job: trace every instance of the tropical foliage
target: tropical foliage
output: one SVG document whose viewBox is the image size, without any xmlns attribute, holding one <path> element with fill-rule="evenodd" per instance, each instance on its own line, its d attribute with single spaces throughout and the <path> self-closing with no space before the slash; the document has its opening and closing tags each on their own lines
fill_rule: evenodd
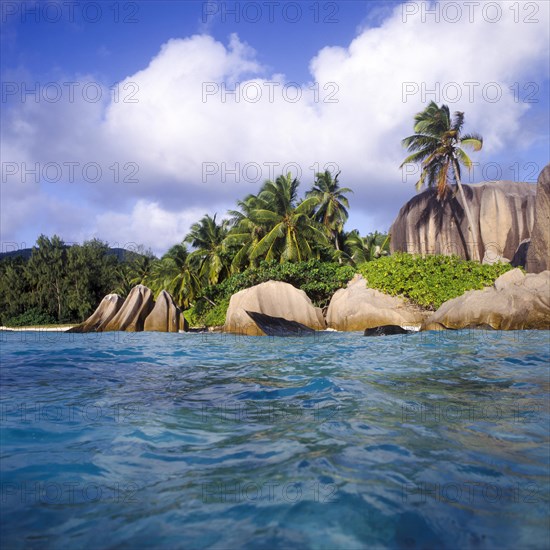
<svg viewBox="0 0 550 550">
<path fill-rule="evenodd" d="M 186 316 L 191 324 L 204 325 L 223 324 L 230 297 L 235 293 L 246 288 L 271 280 L 286 282 L 305 291 L 316 307 L 326 307 L 335 291 L 345 286 L 356 272 L 353 267 L 331 262 L 324 262 L 314 259 L 305 262 L 293 263 L 288 262 L 284 263 L 262 261 L 258 267 L 249 268 L 241 273 L 235 274 L 219 284 L 205 288 L 203 296 L 207 296 L 209 300 L 198 300 L 196 306 Z"/>
<path fill-rule="evenodd" d="M 317 303 L 323 303 L 332 291 L 354 274 L 351 266 L 376 256 L 375 250 L 386 236 L 379 234 L 362 238 L 356 230 L 348 234 L 344 230 L 349 204 L 345 195 L 352 190 L 339 187 L 338 174 L 333 178 L 329 171 L 317 174 L 312 186 L 302 199 L 299 195 L 299 181 L 289 173 L 264 182 L 257 194 L 251 194 L 237 202 L 237 208 L 222 219 L 207 214 L 192 226 L 182 242 L 174 245 L 159 259 L 140 245 L 123 258 L 117 258 L 105 243 L 95 240 L 86 242 L 82 245 L 68 246 L 57 236 L 50 238 L 41 235 L 27 261 L 21 257 L 4 258 L 0 263 L 0 322 L 5 324 L 78 322 L 90 315 L 104 295 L 115 291 L 124 298 L 136 284 L 146 284 L 157 294 L 164 289 L 171 293 L 178 305 L 206 323 L 215 324 L 225 313 L 231 292 L 271 279 L 287 281 L 305 290 Z M 341 268 L 339 279 L 334 276 L 335 265 Z"/>
<path fill-rule="evenodd" d="M 248 194 L 223 218 L 207 214 L 192 226 L 182 242 L 174 245 L 159 259 L 142 247 L 118 257 L 104 242 L 96 240 L 69 247 L 58 237 L 40 236 L 29 258 L 10 257 L 0 260 L 0 322 L 6 324 L 78 322 L 90 315 L 105 294 L 116 292 L 124 298 L 135 284 L 146 284 L 158 295 L 164 288 L 170 292 L 191 324 L 223 324 L 230 296 L 240 290 L 271 279 L 290 283 L 306 292 L 316 306 L 325 307 L 334 292 L 345 285 L 358 269 L 366 276 L 370 285 L 392 294 L 402 294 L 421 306 L 433 308 L 468 289 L 489 284 L 509 267 L 500 265 L 485 266 L 448 257 L 417 258 L 400 254 L 389 257 L 389 235 L 377 232 L 364 236 L 356 229 L 346 232 L 344 228 L 348 218 L 350 188 L 340 186 L 339 175 L 327 171 L 316 174 L 310 189 L 301 197 L 299 181 L 289 173 L 264 182 L 257 194 Z M 402 141 L 411 153 L 403 163 L 421 163 L 422 168 L 417 187 L 427 186 L 437 188 L 437 200 L 445 202 L 454 183 L 462 198 L 470 229 L 475 240 L 475 229 L 460 180 L 461 166 L 471 167 L 472 163 L 463 148 L 481 149 L 483 141 L 479 135 L 462 133 L 464 114 L 458 111 L 451 117 L 449 108 L 433 103 L 415 116 L 414 133 Z"/>
<path fill-rule="evenodd" d="M 344 226 L 348 218 L 348 213 L 349 203 L 345 194 L 354 192 L 348 188 L 340 188 L 338 180 L 339 172 L 333 180 L 330 170 L 323 173 L 318 173 L 313 187 L 305 196 L 316 198 L 317 206 L 315 216 L 317 222 L 322 224 L 328 236 L 334 244 L 336 250 L 340 250 L 339 241 L 339 236 L 342 234 Z"/>
<path fill-rule="evenodd" d="M 82 245 L 66 246 L 58 236 L 50 238 L 40 235 L 28 261 L 19 257 L 3 259 L 0 263 L 0 322 L 7 324 L 19 324 L 27 320 L 32 323 L 68 322 L 85 318 L 95 309 L 102 298 L 120 284 L 122 271 L 115 256 L 110 254 L 107 244 L 97 240 L 87 241 Z"/>
<path fill-rule="evenodd" d="M 501 275 L 512 268 L 509 264 L 498 263 L 491 265 L 461 259 L 455 256 L 432 255 L 418 256 L 401 253 L 396 253 L 391 256 L 378 259 L 359 266 L 359 271 L 365 278 L 369 287 L 377 289 L 389 295 L 402 295 L 421 307 L 431 309 L 437 309 L 443 302 L 461 295 L 467 290 L 480 289 L 485 286 L 489 286 Z"/>
</svg>

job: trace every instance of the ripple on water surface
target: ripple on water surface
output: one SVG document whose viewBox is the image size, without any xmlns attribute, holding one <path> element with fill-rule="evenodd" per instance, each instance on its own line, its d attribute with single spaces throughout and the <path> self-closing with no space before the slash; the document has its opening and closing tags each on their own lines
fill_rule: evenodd
<svg viewBox="0 0 550 550">
<path fill-rule="evenodd" d="M 549 332 L 457 332 L 369 338 L 357 333 L 320 333 L 311 338 L 240 337 L 215 334 L 110 333 L 97 335 L 1 333 L 2 542 L 10 548 L 56 547 L 288 548 L 460 548 L 548 548 L 550 543 L 547 527 L 548 497 L 548 412 L 550 344 Z"/>
</svg>

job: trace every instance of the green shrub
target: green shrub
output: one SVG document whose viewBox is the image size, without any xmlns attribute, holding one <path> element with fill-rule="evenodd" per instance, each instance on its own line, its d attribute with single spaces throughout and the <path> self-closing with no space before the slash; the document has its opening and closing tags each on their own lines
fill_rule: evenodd
<svg viewBox="0 0 550 550">
<path fill-rule="evenodd" d="M 205 326 L 217 326 L 224 325 L 226 317 L 227 310 L 229 305 L 230 298 L 224 298 L 223 300 L 205 314 L 202 320 Z"/>
<path fill-rule="evenodd" d="M 230 298 L 235 293 L 246 288 L 271 280 L 286 282 L 304 291 L 310 298 L 315 306 L 322 307 L 327 306 L 334 292 L 340 288 L 344 287 L 353 276 L 355 271 L 352 267 L 318 260 L 310 260 L 306 262 L 290 263 L 262 262 L 258 268 L 251 268 L 230 277 L 221 283 L 205 289 L 193 308 L 184 313 L 191 326 L 204 325 L 208 326 L 224 324 L 226 313 Z M 205 297 L 216 303 L 214 307 Z"/>
<path fill-rule="evenodd" d="M 11 318 L 6 321 L 6 326 L 11 327 L 36 326 L 55 324 L 58 322 L 53 317 L 35 308 L 32 308 L 21 314 Z"/>
<path fill-rule="evenodd" d="M 200 323 L 195 312 L 195 308 L 191 307 L 183 312 L 184 317 L 190 327 L 195 327 L 200 325 Z"/>
<path fill-rule="evenodd" d="M 401 253 L 396 253 L 391 256 L 381 258 L 358 266 L 359 271 L 367 281 L 368 286 L 379 290 L 392 296 L 401 295 L 421 307 L 434 310 L 438 308 L 443 302 L 461 295 L 467 290 L 478 289 L 491 285 L 495 279 L 513 267 L 508 264 L 483 265 L 476 262 L 464 260 L 456 256 L 430 255 L 424 257 Z"/>
</svg>

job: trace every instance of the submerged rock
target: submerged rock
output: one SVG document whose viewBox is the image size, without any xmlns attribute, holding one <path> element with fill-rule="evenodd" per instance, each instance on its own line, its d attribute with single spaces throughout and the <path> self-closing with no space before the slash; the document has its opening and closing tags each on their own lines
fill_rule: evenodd
<svg viewBox="0 0 550 550">
<path fill-rule="evenodd" d="M 246 311 L 261 313 L 269 316 L 299 323 L 314 330 L 323 330 L 325 326 L 322 310 L 313 306 L 311 301 L 304 291 L 298 289 L 287 283 L 276 281 L 269 281 L 238 292 L 231 297 L 224 327 L 224 332 L 236 333 L 247 335 L 262 335 L 263 333 Z"/>
<path fill-rule="evenodd" d="M 368 288 L 365 279 L 357 274 L 348 284 L 345 289 L 339 289 L 333 296 L 330 302 L 327 313 L 327 326 L 340 331 L 362 331 L 368 328 L 390 325 L 406 326 L 415 325 L 420 325 L 429 314 L 400 298 L 387 295 L 377 290 Z"/>
<path fill-rule="evenodd" d="M 414 331 L 405 329 L 400 326 L 396 325 L 385 325 L 372 328 L 367 328 L 364 332 L 364 336 L 384 336 L 395 335 L 410 334 L 417 331 Z"/>
<path fill-rule="evenodd" d="M 499 330 L 544 329 L 550 329 L 550 271 L 545 271 L 538 274 L 524 274 L 520 269 L 516 268 L 500 276 L 493 285 L 482 290 L 467 291 L 463 295 L 445 302 L 423 325 L 422 330 L 434 330 L 490 327 Z"/>
<path fill-rule="evenodd" d="M 538 178 L 535 205 L 534 225 L 531 237 L 531 242 L 527 251 L 527 257 L 525 265 L 527 271 L 535 273 L 550 269 L 550 164 L 543 169 Z"/>
<path fill-rule="evenodd" d="M 69 329 L 67 332 L 76 333 L 99 332 L 103 331 L 105 326 L 107 325 L 120 309 L 125 301 L 118 294 L 109 294 L 104 297 L 92 315 L 82 323 Z"/>
<path fill-rule="evenodd" d="M 316 331 L 300 323 L 279 317 L 270 316 L 262 313 L 246 311 L 260 329 L 268 336 L 312 336 Z"/>
</svg>

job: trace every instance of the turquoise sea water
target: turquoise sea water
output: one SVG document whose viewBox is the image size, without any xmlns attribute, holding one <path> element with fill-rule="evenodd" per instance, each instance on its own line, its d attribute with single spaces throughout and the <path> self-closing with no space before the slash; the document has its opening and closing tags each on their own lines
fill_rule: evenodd
<svg viewBox="0 0 550 550">
<path fill-rule="evenodd" d="M 325 549 L 386 548 L 549 548 L 549 393 L 550 335 L 548 331 L 500 332 L 458 331 L 372 338 L 356 333 L 321 333 L 309 338 L 241 337 L 211 334 L 107 333 L 103 334 L 1 333 L 1 548 L 314 548 Z"/>
</svg>

